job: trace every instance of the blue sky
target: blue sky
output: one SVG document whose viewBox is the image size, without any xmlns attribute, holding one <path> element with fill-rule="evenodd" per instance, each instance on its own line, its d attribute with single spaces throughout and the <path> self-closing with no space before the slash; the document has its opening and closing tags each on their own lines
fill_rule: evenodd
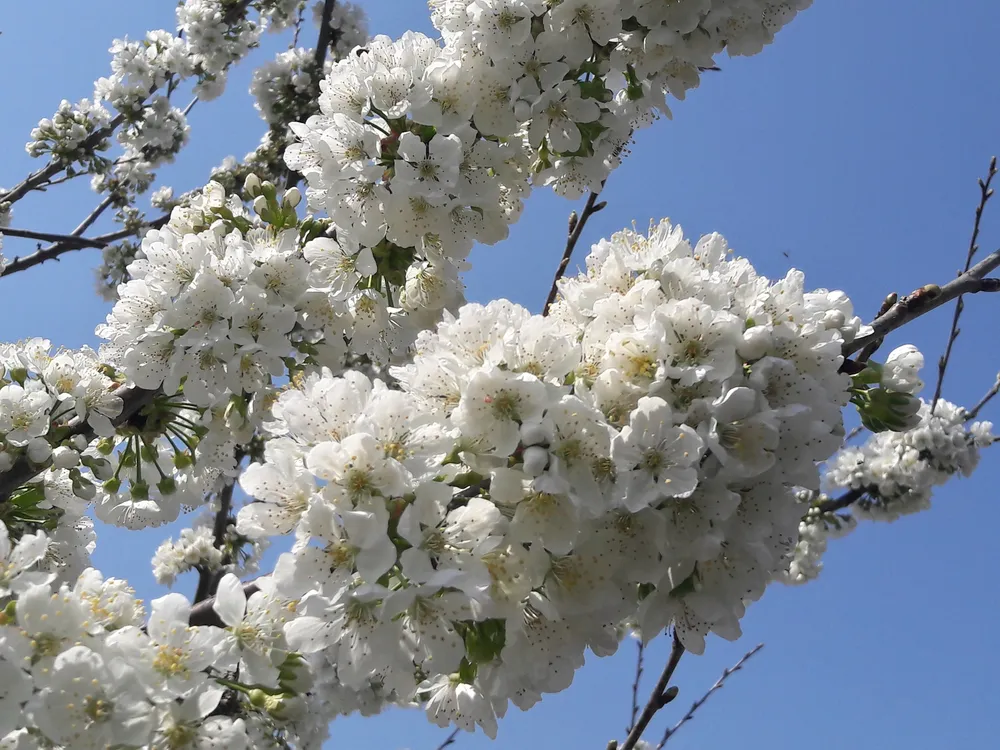
<svg viewBox="0 0 1000 750">
<path fill-rule="evenodd" d="M 886 293 L 949 280 L 963 261 L 978 193 L 975 182 L 999 147 L 994 45 L 1000 10 L 993 0 L 935 3 L 900 0 L 817 0 L 758 58 L 727 60 L 665 120 L 640 134 L 631 158 L 610 179 L 604 196 L 609 206 L 588 224 L 578 262 L 588 243 L 631 223 L 669 216 L 694 235 L 718 230 L 763 273 L 780 277 L 790 263 L 806 272 L 810 286 L 845 289 L 869 319 Z M 676 674 L 681 696 L 653 725 L 652 740 L 745 651 L 762 640 L 767 647 L 669 743 L 678 750 L 713 747 L 910 748 L 991 746 L 995 742 L 1000 656 L 993 637 L 1000 607 L 993 550 L 1000 517 L 995 488 L 1000 477 L 994 454 L 987 454 L 977 474 L 937 492 L 932 511 L 888 525 L 868 525 L 831 547 L 821 580 L 801 589 L 773 588 L 744 618 L 745 639 L 735 644 L 712 640 L 704 657 L 685 657 Z M 54 0 L 41 18 L 37 4 L 9 3 L 0 22 L 0 63 L 4 71 L 0 185 L 11 186 L 37 165 L 22 150 L 31 127 L 62 100 L 90 96 L 94 79 L 107 73 L 111 38 L 172 25 L 172 3 Z M 571 689 L 523 714 L 514 709 L 500 725 L 499 747 L 604 747 L 626 724 L 635 653 L 628 642 L 616 658 L 591 659 Z M 97 344 L 92 330 L 109 308 L 91 290 L 97 251 L 84 251 L 0 281 L 0 342 L 41 334 L 61 345 Z M 478 302 L 502 295 L 539 311 L 562 249 L 570 203 L 540 189 L 505 244 L 475 251 L 466 296 Z M 263 128 L 246 93 L 252 62 L 235 71 L 226 97 L 192 110 L 192 142 L 177 164 L 163 171 L 164 182 L 182 190 L 201 185 L 209 169 L 230 153 L 240 156 L 254 146 Z M 996 299 L 970 299 L 944 392 L 951 401 L 974 404 L 990 385 L 1000 365 L 993 329 Z M 446 735 L 417 713 L 394 712 L 380 718 L 337 720 L 331 744 L 432 750 Z M 102 529 L 95 560 L 107 573 L 129 578 L 146 598 L 163 592 L 152 582 L 148 559 L 163 530 L 134 534 Z M 13 226 L 55 232 L 71 230 L 96 202 L 84 185 L 70 184 L 17 203 Z M 374 32 L 397 36 L 409 28 L 429 30 L 426 7 L 417 0 L 364 0 Z M 918 344 L 932 365 L 943 347 L 951 311 L 942 310 L 889 342 Z M 986 218 L 980 246 L 988 253 L 1000 244 L 1000 204 Z M 490 747 L 485 736 L 461 736 L 458 750 Z M 647 670 L 650 686 L 666 655 L 654 647 Z M 259 61 L 280 49 L 271 38 L 253 59 Z M 6 255 L 32 250 L 7 238 Z M 987 409 L 983 416 L 1000 419 L 1000 408 Z"/>
</svg>

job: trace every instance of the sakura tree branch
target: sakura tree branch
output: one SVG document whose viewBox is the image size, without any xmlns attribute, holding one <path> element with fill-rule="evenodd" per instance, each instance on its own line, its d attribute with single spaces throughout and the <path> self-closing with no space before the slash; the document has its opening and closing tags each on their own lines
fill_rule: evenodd
<svg viewBox="0 0 1000 750">
<path fill-rule="evenodd" d="M 108 243 L 99 239 L 60 234 L 13 228 L 7 228 L 2 231 L 5 236 L 44 241 L 62 243 L 73 249 L 92 247 L 101 248 L 106 247 Z"/>
<path fill-rule="evenodd" d="M 687 714 L 683 717 L 672 727 L 666 730 L 661 741 L 657 746 L 656 750 L 661 750 L 673 734 L 677 732 L 682 726 L 693 718 L 696 712 L 708 699 L 712 694 L 723 687 L 727 679 L 733 674 L 741 670 L 746 662 L 762 649 L 765 644 L 761 643 L 745 654 L 734 666 L 726 669 L 720 677 L 704 695 L 693 703 Z"/>
<path fill-rule="evenodd" d="M 989 390 L 972 409 L 967 411 L 965 419 L 966 422 L 974 420 L 985 406 L 995 397 L 1000 393 L 1000 374 L 999 372 L 993 385 Z"/>
<path fill-rule="evenodd" d="M 543 309 L 542 316 L 547 315 L 549 308 L 556 298 L 558 291 L 558 283 L 565 272 L 577 243 L 589 218 L 606 206 L 606 201 L 597 202 L 599 192 L 591 192 L 579 218 L 575 211 L 571 213 L 569 221 L 568 238 L 562 258 L 558 267 L 545 303 Z"/>
<path fill-rule="evenodd" d="M 637 653 L 635 677 L 632 687 L 632 699 L 630 721 L 626 729 L 626 734 L 632 731 L 635 725 L 639 710 L 638 703 L 638 693 L 643 670 L 644 645 L 641 639 L 637 641 Z"/>
<path fill-rule="evenodd" d="M 336 0 L 325 0 L 322 12 L 319 34 L 314 58 L 316 66 L 318 70 L 318 75 L 322 78 L 322 71 L 331 43 L 335 43 L 334 30 L 330 24 Z"/>
<path fill-rule="evenodd" d="M 146 229 L 159 228 L 166 224 L 170 217 L 166 214 L 150 222 L 145 223 L 137 228 L 127 228 L 95 237 L 89 240 L 92 244 L 83 246 L 62 240 L 23 257 L 15 257 L 0 273 L 0 277 L 5 277 L 51 260 L 58 260 L 61 255 L 87 247 L 105 247 L 113 243 L 138 234 Z"/>
<path fill-rule="evenodd" d="M 980 231 L 981 220 L 987 204 L 994 192 L 990 186 L 993 179 L 997 173 L 997 159 L 995 155 L 991 160 L 985 181 L 980 178 L 978 182 L 980 189 L 980 200 L 975 212 L 975 216 L 971 238 L 964 268 L 958 275 L 968 272 L 978 248 L 978 239 Z M 954 343 L 960 333 L 959 320 L 964 309 L 964 301 L 961 294 L 957 300 L 945 352 L 938 360 L 938 377 L 931 405 L 932 414 L 941 394 L 945 375 L 950 359 Z"/>
<path fill-rule="evenodd" d="M 652 719 L 659 710 L 676 698 L 678 691 L 676 686 L 670 687 L 669 683 L 684 652 L 684 648 L 675 631 L 669 660 L 658 680 L 648 701 L 631 730 L 622 744 L 616 750 L 633 750 Z"/>
<path fill-rule="evenodd" d="M 997 250 L 955 279 L 941 287 L 930 284 L 897 301 L 888 311 L 875 319 L 872 324 L 873 332 L 843 345 L 842 352 L 845 358 L 864 349 L 869 345 L 882 339 L 891 332 L 965 294 L 1000 291 L 1000 278 L 986 278 L 987 274 L 1000 267 L 1000 250 Z"/>
<path fill-rule="evenodd" d="M 829 513 L 846 508 L 853 504 L 865 496 L 868 492 L 867 488 L 855 488 L 847 491 L 838 498 L 831 498 L 812 506 L 820 513 Z"/>
<path fill-rule="evenodd" d="M 224 487 L 218 494 L 219 508 L 216 513 L 213 528 L 214 545 L 216 549 L 224 548 L 227 527 L 231 523 L 232 497 L 235 485 L 235 481 L 227 481 Z M 199 576 L 194 603 L 200 602 L 214 596 L 222 576 L 222 571 L 214 571 L 202 566 L 199 570 Z M 223 555 L 222 565 L 226 565 L 232 562 L 231 557 Z"/>
<path fill-rule="evenodd" d="M 225 623 L 221 619 L 215 611 L 213 607 L 215 600 L 214 595 L 194 604 L 190 610 L 189 619 L 189 625 L 195 626 L 212 625 L 219 627 L 225 627 Z M 243 591 L 247 599 L 259 590 L 259 585 L 254 581 L 250 581 L 243 584 Z"/>
</svg>

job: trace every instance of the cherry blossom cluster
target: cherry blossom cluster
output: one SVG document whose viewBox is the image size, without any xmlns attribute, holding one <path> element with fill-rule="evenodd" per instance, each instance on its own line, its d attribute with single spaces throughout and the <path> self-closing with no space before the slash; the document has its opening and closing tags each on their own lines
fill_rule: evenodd
<svg viewBox="0 0 1000 750">
<path fill-rule="evenodd" d="M 246 415 L 251 395 L 266 391 L 289 368 L 324 366 L 341 371 L 348 350 L 382 360 L 394 352 L 403 352 L 427 319 L 433 324 L 446 306 L 456 307 L 463 300 L 457 274 L 435 286 L 434 270 L 412 265 L 410 254 L 353 249 L 322 233 L 323 223 L 299 221 L 294 211 L 300 195 L 294 187 L 278 199 L 274 186 L 251 177 L 247 182 L 247 197 L 253 200 L 254 214 L 246 210 L 240 197 L 229 196 L 214 182 L 188 206 L 175 208 L 166 227 L 148 232 L 142 241 L 141 256 L 127 267 L 131 281 L 118 288 L 119 300 L 98 333 L 108 341 L 101 354 L 141 388 L 176 392 L 183 382 L 184 398 L 199 407 L 219 406 L 234 398 L 244 404 L 234 412 Z M 401 307 L 389 307 L 392 298 L 401 300 Z"/>
<path fill-rule="evenodd" d="M 260 556 L 267 546 L 267 539 L 259 538 L 251 541 L 236 532 L 235 524 L 228 524 L 221 541 L 216 540 L 213 528 L 214 515 L 203 517 L 191 527 L 182 530 L 177 541 L 169 538 L 160 544 L 153 556 L 152 563 L 154 577 L 158 583 L 172 586 L 179 575 L 194 570 L 203 571 L 214 574 L 231 573 L 241 577 L 257 573 Z M 249 542 L 249 549 L 245 546 Z"/>
<path fill-rule="evenodd" d="M 992 423 L 986 421 L 968 422 L 966 410 L 939 398 L 932 414 L 930 404 L 922 401 L 918 414 L 919 424 L 906 432 L 888 432 L 875 434 L 863 445 L 845 447 L 829 464 L 827 478 L 831 490 L 860 490 L 866 495 L 856 506 L 859 517 L 874 520 L 892 521 L 903 515 L 928 510 L 933 489 L 944 484 L 954 475 L 969 476 L 978 464 L 981 448 L 990 445 L 995 439 L 991 433 Z"/>
<path fill-rule="evenodd" d="M 271 409 L 263 463 L 249 466 L 240 484 L 256 501 L 239 510 L 236 529 L 250 537 L 296 533 L 295 547 L 280 558 L 272 579 L 279 593 L 301 601 L 285 631 L 290 646 L 303 653 L 323 652 L 337 667 L 342 685 L 356 691 L 376 678 L 396 700 L 421 702 L 433 722 L 494 731 L 510 700 L 522 709 L 569 685 L 588 648 L 601 655 L 616 650 L 618 623 L 635 622 L 647 640 L 671 624 L 687 648 L 699 654 L 710 631 L 735 639 L 745 607 L 785 570 L 802 514 L 795 487 L 819 487 L 816 462 L 829 458 L 844 438 L 840 411 L 848 402 L 851 379 L 839 373 L 842 346 L 862 329 L 848 299 L 840 292 L 805 292 L 801 272 L 772 283 L 731 253 L 721 236 L 707 235 L 692 248 L 679 229 L 664 221 L 645 235 L 626 230 L 593 247 L 585 276 L 564 280 L 550 317 L 535 316 L 507 301 L 468 306 L 417 338 L 413 362 L 389 369 L 401 391 L 353 372 L 313 372 L 278 396 Z"/>
<path fill-rule="evenodd" d="M 69 748 L 144 747 L 193 748 L 219 746 L 233 747 L 318 746 L 326 736 L 328 722 L 337 715 L 378 703 L 371 697 L 324 690 L 320 699 L 307 692 L 313 685 L 311 664 L 288 651 L 281 624 L 292 615 L 291 602 L 275 596 L 265 582 L 248 598 L 234 575 L 224 575 L 214 605 L 220 625 L 190 626 L 191 603 L 176 593 L 152 601 L 149 618 L 125 581 L 104 577 L 89 568 L 71 583 L 58 584 L 42 565 L 50 542 L 44 533 L 24 535 L 13 544 L 4 523 L 0 523 L 0 746 L 15 748 L 56 746 Z"/>
<path fill-rule="evenodd" d="M 800 536 L 785 582 L 796 584 L 810 582 L 820 574 L 828 538 L 838 538 L 854 530 L 859 520 L 894 521 L 905 515 L 929 510 L 933 491 L 956 476 L 969 477 L 980 461 L 980 450 L 996 441 L 991 421 L 971 421 L 967 410 L 939 398 L 932 414 L 930 404 L 921 400 L 915 427 L 902 432 L 884 432 L 872 435 L 862 446 L 845 446 L 828 463 L 824 484 L 828 486 L 825 493 L 803 492 L 801 498 L 806 512 L 800 526 Z M 851 499 L 850 505 L 837 511 L 821 512 L 822 506 L 845 496 Z M 915 358 L 908 347 L 893 352 L 898 363 L 904 351 L 914 364 Z M 914 383 L 916 370 L 912 370 L 906 380 Z"/>
</svg>

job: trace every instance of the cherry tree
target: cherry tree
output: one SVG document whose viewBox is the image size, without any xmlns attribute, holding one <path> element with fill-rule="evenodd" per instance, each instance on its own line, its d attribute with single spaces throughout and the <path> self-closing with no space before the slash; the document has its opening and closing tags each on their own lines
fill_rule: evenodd
<svg viewBox="0 0 1000 750">
<path fill-rule="evenodd" d="M 524 711 L 570 686 L 587 653 L 610 656 L 631 636 L 641 644 L 628 734 L 611 743 L 620 750 L 661 746 L 759 647 L 752 649 L 657 742 L 644 734 L 655 714 L 679 694 L 672 677 L 681 657 L 703 653 L 708 638 L 739 639 L 745 610 L 773 584 L 802 585 L 818 577 L 828 544 L 858 526 L 928 509 L 934 488 L 971 472 L 995 437 L 980 413 L 1000 389 L 1000 379 L 976 405 L 953 405 L 941 393 L 967 295 L 1000 291 L 1000 252 L 979 253 L 979 229 L 997 171 L 995 159 L 983 178 L 964 270 L 954 279 L 888 298 L 867 323 L 844 292 L 807 286 L 801 271 L 767 279 L 716 234 L 692 238 L 668 220 L 623 230 L 591 246 L 578 276 L 567 270 L 604 188 L 642 128 L 655 127 L 724 57 L 764 53 L 811 0 L 430 0 L 430 14 L 439 35 L 370 36 L 362 9 L 343 0 L 186 0 L 178 5 L 176 28 L 112 42 L 111 69 L 86 100 L 64 103 L 32 131 L 27 150 L 43 165 L 0 194 L 0 281 L 84 247 L 101 250 L 100 286 L 115 306 L 96 328 L 100 349 L 61 350 L 41 338 L 0 345 L 0 747 L 319 747 L 336 716 L 408 705 L 439 726 L 494 735 L 511 705 Z M 541 315 L 503 299 L 467 305 L 461 278 L 474 245 L 502 243 L 533 191 L 549 189 L 584 206 L 571 216 L 565 250 Z M 251 93 L 268 128 L 254 152 L 207 172 L 204 188 L 179 195 L 157 183 L 157 169 L 179 157 L 189 137 L 188 112 L 220 96 L 230 72 L 268 33 L 285 34 L 290 47 L 254 72 Z M 146 529 L 184 517 L 192 526 L 156 548 L 151 565 L 161 584 L 197 570 L 198 589 L 141 603 L 127 582 L 90 566 L 99 525 Z M 16 223 L 19 200 L 87 176 L 98 203 L 69 235 L 25 228 Z M 921 398 L 924 356 L 910 344 L 879 356 L 885 337 L 946 304 L 954 317 L 931 398 Z M 673 644 L 649 700 L 638 697 L 643 648 L 661 634 Z M 272 570 L 258 570 L 261 553 L 276 538 L 291 542 Z M 110 211 L 121 229 L 95 236 L 89 229 Z M 193 85 L 194 98 L 181 107 L 174 94 Z"/>
</svg>

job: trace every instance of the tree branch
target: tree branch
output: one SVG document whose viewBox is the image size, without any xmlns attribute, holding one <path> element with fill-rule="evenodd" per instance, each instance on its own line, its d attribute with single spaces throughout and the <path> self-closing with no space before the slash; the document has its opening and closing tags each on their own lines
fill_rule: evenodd
<svg viewBox="0 0 1000 750">
<path fill-rule="evenodd" d="M 189 624 L 193 626 L 213 625 L 219 627 L 225 627 L 225 624 L 218 615 L 213 608 L 216 597 L 212 596 L 193 605 L 190 612 L 189 619 Z M 245 582 L 243 588 L 244 594 L 248 598 L 258 591 L 259 587 L 255 581 Z"/>
<path fill-rule="evenodd" d="M 72 235 L 68 235 L 13 228 L 6 228 L 1 231 L 6 236 L 27 239 L 62 243 L 73 249 L 92 247 L 101 248 L 106 247 L 108 243 L 97 239 L 90 239 Z"/>
<path fill-rule="evenodd" d="M 6 502 L 15 490 L 47 469 L 48 462 L 40 465 L 30 462 L 25 454 L 17 459 L 9 470 L 0 474 L 0 504 Z M 123 407 L 122 412 L 111 421 L 113 425 L 120 426 L 139 413 L 141 409 L 151 403 L 159 391 L 153 391 L 136 388 L 131 388 L 122 393 Z M 85 421 L 64 433 L 63 440 L 75 435 L 82 435 L 90 442 L 97 436 Z"/>
<path fill-rule="evenodd" d="M 1000 267 L 1000 250 L 997 250 L 954 280 L 942 287 L 932 284 L 928 285 L 896 302 L 886 313 L 878 317 L 872 324 L 873 333 L 843 344 L 842 353 L 846 357 L 865 348 L 874 342 L 881 340 L 889 333 L 933 310 L 965 294 L 1000 291 L 1000 278 L 985 278 L 987 274 Z"/>
<path fill-rule="evenodd" d="M 330 23 L 336 0 L 325 0 L 322 12 L 321 22 L 314 59 L 318 70 L 318 75 L 322 78 L 322 72 L 326 57 L 333 39 L 333 30 Z"/>
<path fill-rule="evenodd" d="M 693 703 L 687 714 L 678 721 L 673 727 L 666 730 L 661 741 L 657 746 L 656 750 L 662 750 L 671 736 L 679 730 L 682 726 L 693 718 L 695 713 L 708 699 L 713 693 L 722 688 L 728 678 L 733 674 L 741 670 L 746 662 L 762 649 L 765 644 L 761 643 L 745 654 L 734 666 L 725 669 L 721 676 L 704 695 Z"/>
<path fill-rule="evenodd" d="M 603 209 L 606 205 L 605 201 L 597 203 L 598 192 L 591 192 L 581 214 L 578 219 L 575 211 L 571 213 L 570 217 L 567 243 L 561 260 L 554 277 L 551 287 L 544 305 L 542 315 L 547 315 L 549 308 L 556 298 L 558 291 L 558 283 L 564 274 L 576 245 L 589 218 L 595 213 Z"/>
<path fill-rule="evenodd" d="M 975 212 L 974 224 L 966 260 L 963 270 L 958 275 L 968 272 L 974 256 L 979 249 L 977 244 L 980 231 L 981 220 L 987 204 L 993 193 L 990 185 L 997 172 L 997 157 L 991 159 L 986 180 L 979 179 L 978 183 L 981 191 L 980 200 Z M 945 352 L 938 360 L 938 377 L 931 405 L 931 415 L 941 395 L 945 375 L 950 359 L 954 343 L 960 333 L 958 326 L 959 320 L 964 309 L 964 302 L 961 295 L 957 300 Z"/>
<path fill-rule="evenodd" d="M 214 547 L 221 550 L 224 546 L 227 527 L 233 520 L 231 516 L 232 500 L 235 485 L 235 481 L 228 481 L 218 494 L 219 508 L 215 516 L 213 527 Z M 199 571 L 199 576 L 194 603 L 200 602 L 214 596 L 216 592 L 223 573 L 222 571 L 213 571 L 203 567 Z M 224 554 L 222 561 L 223 566 L 232 562 L 231 556 Z"/>
<path fill-rule="evenodd" d="M 21 257 L 15 257 L 0 274 L 0 277 L 5 277 L 51 260 L 57 260 L 63 254 L 81 249 L 81 246 L 61 241 L 40 249 L 34 253 Z M 169 221 L 170 215 L 166 214 L 150 222 L 143 224 L 137 229 L 124 229 L 92 238 L 91 242 L 103 244 L 90 246 L 97 247 L 104 247 L 118 241 L 136 235 L 143 230 L 163 227 Z"/>
<path fill-rule="evenodd" d="M 448 736 L 441 744 L 437 746 L 436 750 L 443 750 L 447 747 L 455 743 L 458 734 L 460 730 L 458 727 L 451 732 Z"/>
<path fill-rule="evenodd" d="M 650 722 L 658 711 L 673 700 L 677 695 L 678 691 L 676 687 L 668 687 L 669 683 L 685 649 L 674 632 L 673 642 L 669 660 L 656 684 L 650 698 L 635 724 L 622 744 L 618 746 L 618 750 L 633 750 Z"/>
<path fill-rule="evenodd" d="M 831 498 L 818 504 L 813 507 L 820 513 L 828 513 L 843 509 L 851 505 L 863 497 L 868 494 L 866 488 L 850 489 L 838 498 Z"/>
<path fill-rule="evenodd" d="M 626 735 L 631 732 L 635 725 L 639 710 L 638 705 L 638 693 L 643 669 L 644 645 L 640 638 L 637 642 L 638 647 L 636 664 L 635 677 L 632 687 L 632 699 L 630 721 L 626 729 Z"/>
<path fill-rule="evenodd" d="M 974 420 L 985 406 L 996 396 L 1000 393 L 1000 374 L 999 372 L 994 383 L 990 389 L 971 410 L 967 411 L 965 419 L 966 422 Z"/>
</svg>

